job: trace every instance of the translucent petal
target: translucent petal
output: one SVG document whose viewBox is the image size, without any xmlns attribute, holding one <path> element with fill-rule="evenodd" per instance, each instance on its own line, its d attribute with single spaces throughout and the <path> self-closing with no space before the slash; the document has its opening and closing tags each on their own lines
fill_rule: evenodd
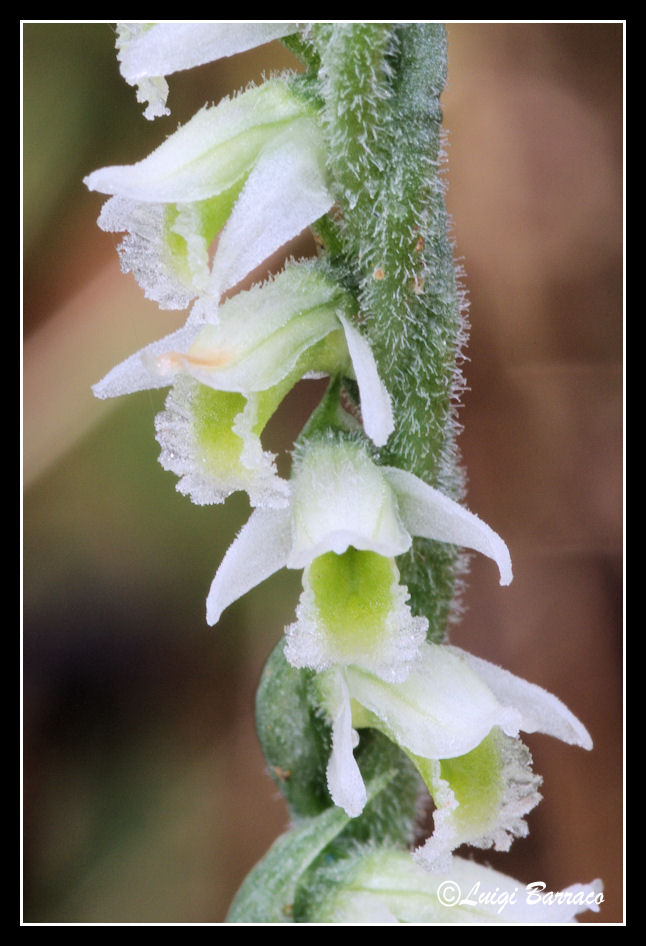
<svg viewBox="0 0 646 946">
<path fill-rule="evenodd" d="M 487 685 L 502 705 L 514 706 L 522 715 L 521 729 L 526 733 L 541 732 L 556 737 L 569 744 L 577 745 L 587 749 L 592 749 L 592 740 L 586 728 L 557 697 L 542 688 L 523 679 L 491 663 L 455 647 L 449 647 L 452 652 L 461 656 Z"/>
<path fill-rule="evenodd" d="M 246 490 L 253 505 L 280 507 L 287 505 L 289 484 L 277 475 L 272 454 L 263 452 L 259 437 L 263 424 L 258 422 L 256 401 L 237 393 L 215 391 L 185 376 L 179 376 L 169 394 L 164 409 L 155 420 L 157 439 L 162 449 L 159 458 L 162 467 L 180 477 L 176 488 L 197 504 L 222 503 L 232 492 Z"/>
<path fill-rule="evenodd" d="M 159 117 L 171 114 L 166 104 L 169 89 L 165 79 L 158 73 L 150 77 L 142 76 L 140 80 L 132 79 L 124 72 L 123 63 L 127 59 L 129 47 L 136 45 L 139 40 L 150 30 L 151 24 L 123 23 L 117 25 L 117 56 L 121 64 L 120 70 L 128 83 L 137 87 L 136 99 L 140 104 L 149 103 L 144 112 L 144 117 L 150 120 Z"/>
<path fill-rule="evenodd" d="M 508 585 L 512 579 L 511 561 L 506 544 L 487 524 L 465 508 L 407 471 L 385 466 L 383 472 L 397 494 L 400 515 L 403 523 L 412 534 L 453 544 L 476 550 L 493 559 L 499 567 L 501 585 Z"/>
<path fill-rule="evenodd" d="M 351 322 L 340 313 L 339 318 L 343 326 L 354 373 L 359 389 L 364 430 L 377 446 L 383 446 L 394 429 L 394 421 L 390 396 L 378 373 L 373 353 L 367 340 Z"/>
<path fill-rule="evenodd" d="M 250 23 L 199 22 L 195 23 L 156 23 L 135 32 L 137 24 L 120 24 L 120 71 L 130 85 L 141 84 L 142 79 L 160 77 L 236 54 L 290 34 L 297 30 L 297 23 Z"/>
<path fill-rule="evenodd" d="M 326 692 L 326 707 L 332 720 L 332 749 L 327 769 L 327 781 L 329 792 L 335 804 L 344 809 L 350 817 L 356 817 L 361 813 L 366 803 L 367 797 L 366 789 L 357 763 L 354 757 L 353 750 L 358 743 L 358 735 L 352 726 L 352 716 L 348 691 L 345 681 L 339 672 L 329 671 L 323 685 Z"/>
<path fill-rule="evenodd" d="M 172 383 L 175 374 L 182 366 L 178 364 L 168 366 L 167 370 L 161 369 L 158 360 L 169 352 L 179 352 L 188 351 L 198 331 L 196 326 L 185 326 L 177 331 L 145 347 L 116 366 L 100 381 L 91 388 L 95 396 L 103 399 L 133 393 L 138 391 L 166 387 Z"/>
<path fill-rule="evenodd" d="M 202 383 L 217 389 L 243 392 L 262 391 L 274 386 L 294 371 L 302 356 L 318 342 L 339 328 L 334 301 L 339 292 L 335 284 L 321 277 L 309 266 L 292 266 L 267 283 L 239 293 L 220 306 L 218 324 L 203 326 L 182 362 L 184 369 Z"/>
<path fill-rule="evenodd" d="M 158 303 L 161 309 L 185 309 L 208 280 L 208 269 L 201 268 L 193 258 L 193 267 L 176 266 L 177 261 L 171 249 L 168 221 L 168 207 L 162 204 L 145 203 L 116 196 L 105 202 L 98 219 L 99 226 L 106 232 L 127 232 L 118 248 L 123 273 L 132 272 L 139 285 L 143 288 L 146 297 Z"/>
<path fill-rule="evenodd" d="M 286 565 L 291 539 L 291 525 L 289 509 L 266 509 L 255 510 L 226 553 L 212 583 L 207 600 L 207 622 L 211 625 L 215 624 L 226 607 Z"/>
<path fill-rule="evenodd" d="M 302 100 L 291 93 L 285 82 L 275 78 L 232 98 L 223 100 L 216 106 L 203 108 L 169 137 L 146 158 L 132 165 L 106 167 L 90 174 L 83 180 L 89 189 L 146 203 L 190 203 L 207 199 L 229 188 L 249 173 L 264 146 L 290 123 L 308 114 L 308 108 Z"/>
<path fill-rule="evenodd" d="M 294 526 L 294 540 L 288 563 L 289 567 L 301 568 L 323 553 L 331 551 L 341 554 L 349 547 L 373 551 L 390 558 L 402 553 L 410 547 L 411 539 L 399 521 L 395 497 L 388 483 L 362 446 L 350 441 L 325 441 L 310 444 L 293 477 L 292 505 Z"/>
<path fill-rule="evenodd" d="M 480 744 L 494 726 L 499 726 L 510 735 L 517 735 L 521 716 L 511 707 L 502 707 L 488 688 L 468 665 L 442 645 L 424 643 L 416 656 L 412 670 L 404 682 L 390 684 L 356 667 L 348 667 L 344 670 L 351 697 L 375 717 L 375 724 L 396 743 L 416 755 L 429 759 L 448 759 L 466 754 Z"/>
<path fill-rule="evenodd" d="M 315 123 L 308 118 L 294 124 L 268 147 L 264 149 L 246 183 L 220 236 L 207 294 L 215 299 L 242 279 L 288 241 L 295 237 L 330 209 L 334 201 L 328 188 L 324 172 L 325 162 L 320 133 Z"/>
</svg>

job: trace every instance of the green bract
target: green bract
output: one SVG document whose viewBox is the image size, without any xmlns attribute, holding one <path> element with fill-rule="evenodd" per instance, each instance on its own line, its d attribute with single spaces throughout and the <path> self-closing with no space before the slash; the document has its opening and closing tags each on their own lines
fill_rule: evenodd
<svg viewBox="0 0 646 946">
<path fill-rule="evenodd" d="M 297 898 L 297 908 L 304 921 L 315 923 L 358 924 L 389 924 L 393 923 L 436 924 L 511 923 L 517 924 L 550 923 L 571 923 L 579 913 L 589 909 L 597 912 L 603 899 L 601 881 L 585 885 L 576 885 L 540 898 L 532 887 L 492 869 L 458 857 L 453 858 L 446 873 L 431 873 L 416 865 L 403 851 L 386 849 L 381 851 L 359 850 L 331 866 L 322 867 L 315 896 L 310 889 Z"/>
</svg>

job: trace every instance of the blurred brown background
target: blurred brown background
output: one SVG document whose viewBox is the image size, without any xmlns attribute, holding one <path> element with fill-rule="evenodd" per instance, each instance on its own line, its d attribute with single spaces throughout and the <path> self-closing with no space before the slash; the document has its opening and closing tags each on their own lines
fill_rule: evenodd
<svg viewBox="0 0 646 946">
<path fill-rule="evenodd" d="M 115 362 L 184 321 L 181 313 L 161 313 L 119 269 L 115 236 L 95 227 L 102 197 L 86 192 L 81 177 L 100 166 L 139 160 L 203 104 L 294 60 L 277 44 L 170 78 L 172 117 L 148 123 L 116 67 L 113 28 L 108 24 L 25 23 L 24 32 L 24 919 L 28 922 L 221 922 L 240 881 L 286 824 L 285 809 L 264 769 L 253 725 L 253 696 L 263 662 L 295 610 L 299 573 L 283 571 L 230 608 L 216 629 L 205 626 L 204 605 L 209 583 L 227 546 L 248 515 L 247 500 L 235 495 L 223 506 L 200 509 L 174 491 L 174 477 L 159 468 L 152 424 L 164 393 L 144 393 L 112 402 L 95 402 L 89 389 Z M 452 641 L 553 691 L 587 724 L 596 745 L 590 754 L 539 735 L 527 738 L 543 781 L 544 802 L 529 816 L 531 834 L 505 854 L 479 853 L 478 858 L 525 882 L 544 880 L 550 890 L 602 877 L 607 898 L 600 914 L 585 913 L 584 922 L 622 922 L 622 110 L 623 28 L 621 24 L 459 24 L 449 25 L 449 85 L 443 98 L 450 164 L 448 199 L 472 308 L 461 443 L 469 480 L 468 505 L 505 537 L 511 551 L 516 579 L 508 590 L 498 587 L 489 561 L 473 558 L 464 618 L 453 630 Z M 286 450 L 317 397 L 317 383 L 302 382 L 269 431 L 273 448 Z M 307 239 L 291 250 L 308 251 Z"/>
</svg>

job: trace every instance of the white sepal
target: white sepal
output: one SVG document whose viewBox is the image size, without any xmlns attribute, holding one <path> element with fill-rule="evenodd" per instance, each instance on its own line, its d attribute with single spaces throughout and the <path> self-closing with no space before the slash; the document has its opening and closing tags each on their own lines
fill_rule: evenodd
<svg viewBox="0 0 646 946">
<path fill-rule="evenodd" d="M 322 441 L 309 446 L 296 471 L 292 501 L 294 539 L 288 562 L 289 567 L 301 568 L 323 553 L 330 551 L 340 554 L 350 546 L 360 550 L 370 550 L 390 558 L 405 552 L 411 546 L 411 538 L 400 522 L 394 494 L 379 468 L 360 445 L 353 442 L 336 443 Z"/>
<path fill-rule="evenodd" d="M 262 23 L 244 22 L 232 23 L 216 22 L 174 23 L 155 23 L 147 27 L 139 24 L 119 24 L 119 51 L 120 71 L 125 80 L 132 85 L 141 85 L 143 80 L 152 80 L 236 54 L 280 38 L 296 31 L 298 27 L 296 23 Z M 160 104 L 165 106 L 165 98 Z"/>
<path fill-rule="evenodd" d="M 499 726 L 510 735 L 517 735 L 521 717 L 513 707 L 503 707 L 474 671 L 442 645 L 423 643 L 419 650 L 413 668 L 402 683 L 388 683 L 356 667 L 348 667 L 345 672 L 351 696 L 383 723 L 396 743 L 417 755 L 431 759 L 444 759 L 464 755 L 480 744 L 494 726 Z"/>
<path fill-rule="evenodd" d="M 508 585 L 513 577 L 509 552 L 503 540 L 479 517 L 409 472 L 391 467 L 383 467 L 383 473 L 397 494 L 399 511 L 402 521 L 412 534 L 469 548 L 480 552 L 495 561 L 499 568 L 501 585 Z"/>
<path fill-rule="evenodd" d="M 339 318 L 343 326 L 355 376 L 359 390 L 361 402 L 361 408 L 364 430 L 376 446 L 384 446 L 394 429 L 394 420 L 390 396 L 378 372 L 373 353 L 367 340 L 355 326 L 343 315 L 339 314 Z"/>
<path fill-rule="evenodd" d="M 329 792 L 335 804 L 344 809 L 350 817 L 356 817 L 362 812 L 367 800 L 366 788 L 353 752 L 358 742 L 358 735 L 352 726 L 352 716 L 349 693 L 345 680 L 339 671 L 328 671 L 323 686 L 326 692 L 326 707 L 332 721 L 332 749 L 327 768 L 327 781 Z"/>
<path fill-rule="evenodd" d="M 228 289 L 234 286 L 288 241 L 294 238 L 330 209 L 334 201 L 326 183 L 320 134 L 312 119 L 303 119 L 288 129 L 262 153 L 246 183 L 220 236 L 206 295 L 216 300 Z"/>
<path fill-rule="evenodd" d="M 586 728 L 561 700 L 538 685 L 529 682 L 494 664 L 477 657 L 456 647 L 449 647 L 451 651 L 461 657 L 478 675 L 488 686 L 501 704 L 514 706 L 522 715 L 521 730 L 528 733 L 539 732 L 553 736 L 567 743 L 579 746 L 588 750 L 592 749 L 592 740 Z"/>
<path fill-rule="evenodd" d="M 291 538 L 290 517 L 288 509 L 256 509 L 229 548 L 212 583 L 207 599 L 207 622 L 211 625 L 217 623 L 223 610 L 240 597 L 286 565 Z"/>
</svg>

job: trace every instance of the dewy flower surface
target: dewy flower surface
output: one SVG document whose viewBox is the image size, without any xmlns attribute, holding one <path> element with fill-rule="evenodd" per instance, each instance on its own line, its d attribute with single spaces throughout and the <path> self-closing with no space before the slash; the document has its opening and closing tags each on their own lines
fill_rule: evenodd
<svg viewBox="0 0 646 946">
<path fill-rule="evenodd" d="M 353 302 L 345 291 L 311 264 L 293 264 L 268 283 L 238 294 L 211 312 L 215 321 L 192 319 L 180 330 L 148 346 L 117 366 L 93 388 L 95 395 L 102 398 L 173 385 L 165 410 L 157 419 L 158 438 L 162 448 L 161 465 L 181 476 L 178 488 L 199 503 L 219 502 L 236 489 L 246 489 L 253 505 L 285 505 L 288 485 L 276 475 L 272 455 L 262 451 L 259 435 L 287 392 L 303 376 L 342 372 L 356 379 L 362 403 L 367 405 L 363 418 L 365 431 L 378 444 L 384 444 L 393 426 L 389 396 L 378 376 L 369 345 L 348 317 Z"/>
<path fill-rule="evenodd" d="M 327 187 L 322 137 L 310 105 L 291 90 L 285 80 L 274 79 L 201 111 L 164 141 L 151 155 L 134 165 L 106 167 L 91 174 L 84 180 L 89 189 L 112 195 L 102 209 L 98 225 L 110 232 L 129 231 L 120 248 L 123 272 L 132 271 L 148 297 L 158 302 L 162 308 L 184 308 L 199 294 L 217 302 L 223 292 L 233 286 L 281 246 L 328 211 L 334 201 Z M 213 266 L 209 267 L 208 249 L 219 232 L 220 236 Z"/>
<path fill-rule="evenodd" d="M 164 77 L 173 73 L 236 54 L 295 32 L 296 23 L 174 23 L 124 24 L 118 25 L 117 46 L 121 74 L 129 84 L 137 87 L 137 102 L 150 102 L 144 112 L 146 118 L 151 119 L 170 114 L 166 104 L 168 86 Z"/>
<path fill-rule="evenodd" d="M 179 476 L 178 489 L 198 504 L 218 502 L 244 489 L 255 509 L 220 563 L 207 597 L 207 622 L 212 625 L 233 602 L 281 568 L 303 569 L 303 588 L 294 618 L 268 662 L 258 694 L 256 719 L 269 769 L 288 801 L 293 825 L 254 870 L 231 911 L 236 922 L 419 922 L 503 922 L 478 906 L 449 914 L 433 871 L 509 889 L 511 880 L 452 857 L 461 844 L 504 850 L 528 832 L 524 817 L 541 799 L 530 756 L 518 733 L 542 732 L 588 749 L 593 744 L 585 728 L 555 696 L 443 641 L 462 567 L 459 549 L 475 550 L 494 560 L 502 586 L 512 582 L 511 556 L 502 537 L 457 501 L 463 486 L 456 445 L 455 404 L 461 389 L 459 362 L 466 331 L 463 301 L 455 270 L 441 178 L 441 104 L 446 75 L 446 36 L 437 23 L 165 23 L 121 24 L 118 33 L 119 66 L 151 118 L 168 114 L 166 75 L 282 37 L 302 63 L 304 74 L 282 74 L 199 111 L 145 159 L 133 165 L 102 168 L 84 179 L 90 189 L 109 195 L 98 221 L 103 230 L 126 233 L 120 247 L 122 266 L 162 308 L 191 309 L 182 327 L 126 359 L 93 388 L 98 398 L 171 387 L 156 424 L 162 465 Z M 304 377 L 330 377 L 326 393 L 295 442 L 290 480 L 282 479 L 260 440 L 265 427 L 286 394 Z M 308 226 L 313 226 L 319 249 L 316 262 L 288 263 L 279 275 L 234 296 L 229 293 L 264 260 Z M 415 839 L 422 780 L 435 804 L 433 833 L 422 845 Z M 521 922 L 572 921 L 581 900 L 556 913 L 515 911 L 503 918 Z M 588 898 L 601 889 L 597 883 L 575 891 Z"/>
<path fill-rule="evenodd" d="M 400 585 L 395 557 L 409 550 L 414 534 L 474 548 L 493 558 L 499 566 L 501 584 L 511 581 L 511 564 L 505 543 L 483 522 L 454 501 L 410 475 L 375 465 L 364 444 L 352 439 L 326 439 L 309 444 L 292 479 L 289 506 L 277 511 L 255 511 L 228 551 L 214 579 L 207 600 L 207 621 L 216 624 L 224 608 L 282 567 L 304 568 L 303 589 L 295 623 L 288 627 L 286 655 L 292 665 L 321 671 L 340 664 L 362 667 L 389 681 L 405 680 L 423 642 L 428 624 L 425 618 L 413 616 L 407 606 L 408 590 Z"/>
<path fill-rule="evenodd" d="M 354 817 L 362 811 L 367 796 L 353 752 L 357 742 L 356 727 L 377 727 L 405 751 L 419 770 L 435 802 L 435 833 L 418 852 L 418 858 L 435 868 L 446 866 L 449 853 L 462 843 L 507 850 L 513 838 L 528 833 L 522 818 L 541 800 L 536 790 L 541 780 L 531 774 L 529 753 L 517 738 L 519 731 L 545 733 L 590 750 L 593 744 L 586 729 L 558 699 L 541 688 L 454 647 L 423 643 L 405 680 L 391 684 L 358 666 L 339 667 L 320 676 L 321 700 L 332 722 L 333 744 L 328 769 L 328 785 L 332 799 Z"/>
<path fill-rule="evenodd" d="M 374 464 L 363 444 L 352 440 L 325 440 L 310 444 L 294 475 L 290 503 L 286 509 L 272 511 L 256 510 L 229 549 L 213 581 L 207 601 L 207 621 L 216 624 L 223 610 L 240 596 L 283 567 L 304 568 L 329 551 L 340 555 L 351 547 L 390 558 L 400 555 L 409 549 L 415 534 L 461 545 L 479 551 L 495 560 L 499 568 L 501 584 L 508 584 L 512 578 L 511 563 L 506 545 L 496 533 L 474 514 L 412 475 Z"/>
</svg>

